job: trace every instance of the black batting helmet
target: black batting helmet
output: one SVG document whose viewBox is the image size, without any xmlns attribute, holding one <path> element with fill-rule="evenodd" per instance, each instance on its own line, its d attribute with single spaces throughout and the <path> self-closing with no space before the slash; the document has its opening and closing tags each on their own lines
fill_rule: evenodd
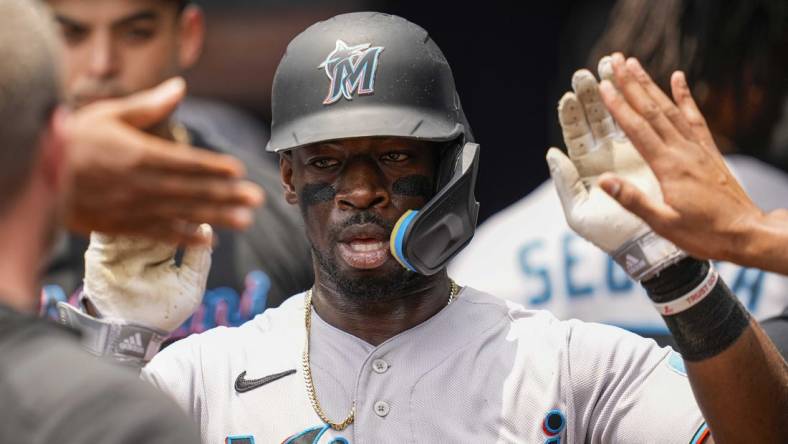
<svg viewBox="0 0 788 444">
<path fill-rule="evenodd" d="M 452 72 L 444 55 L 424 29 L 400 17 L 374 12 L 360 12 L 340 15 L 311 26 L 291 41 L 277 69 L 273 82 L 271 136 L 267 149 L 278 153 L 310 144 L 339 139 L 366 137 L 399 137 L 438 142 L 453 142 L 442 152 L 436 194 L 424 207 L 407 212 L 397 224 L 391 236 L 391 252 L 405 268 L 425 274 L 433 274 L 471 240 L 476 224 L 478 205 L 473 194 L 478 163 L 478 145 L 472 143 L 472 136 L 457 93 Z"/>
</svg>

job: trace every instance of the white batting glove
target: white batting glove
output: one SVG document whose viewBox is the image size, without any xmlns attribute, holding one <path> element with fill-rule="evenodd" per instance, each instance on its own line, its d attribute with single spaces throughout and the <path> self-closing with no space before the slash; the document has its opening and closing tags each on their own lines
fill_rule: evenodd
<svg viewBox="0 0 788 444">
<path fill-rule="evenodd" d="M 94 232 L 91 236 L 90 245 L 85 255 L 84 295 L 95 308 L 102 320 L 134 324 L 169 333 L 175 330 L 196 311 L 202 300 L 210 267 L 212 249 L 210 245 L 185 247 L 181 266 L 176 266 L 175 258 L 177 246 L 143 238 L 120 236 L 109 236 Z M 203 224 L 198 228 L 206 239 L 210 239 L 212 232 L 210 225 Z"/>
<path fill-rule="evenodd" d="M 626 136 L 619 129 L 599 96 L 597 79 L 587 70 L 578 70 L 572 77 L 573 92 L 567 92 L 559 102 L 558 115 L 569 157 L 556 148 L 550 148 L 546 157 L 568 224 L 575 232 L 608 253 L 636 280 L 645 280 L 686 255 L 671 243 L 653 233 L 643 221 L 622 207 L 597 185 L 597 179 L 603 172 L 613 172 L 628 180 L 648 196 L 661 201 L 662 193 L 656 177 Z M 600 77 L 612 81 L 612 70 L 608 56 L 599 62 Z"/>
</svg>

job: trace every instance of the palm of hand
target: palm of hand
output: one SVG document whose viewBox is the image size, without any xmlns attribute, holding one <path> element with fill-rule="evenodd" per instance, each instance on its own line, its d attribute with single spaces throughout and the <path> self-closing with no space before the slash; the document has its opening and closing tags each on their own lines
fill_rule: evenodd
<svg viewBox="0 0 788 444">
<path fill-rule="evenodd" d="M 622 136 L 609 139 L 600 144 L 592 151 L 580 157 L 571 159 L 578 171 L 579 178 L 587 193 L 575 200 L 573 208 L 566 216 L 570 227 L 579 234 L 607 252 L 613 252 L 625 243 L 648 230 L 642 220 L 625 209 L 597 185 L 597 179 L 602 173 L 613 172 L 628 180 L 649 196 L 662 200 L 660 188 L 655 176 L 628 139 Z"/>
<path fill-rule="evenodd" d="M 560 101 L 558 112 L 569 157 L 553 147 L 548 153 L 548 162 L 561 199 L 567 221 L 571 228 L 583 237 L 607 252 L 612 252 L 649 228 L 636 216 L 626 210 L 597 185 L 597 177 L 606 172 L 613 172 L 627 179 L 652 198 L 663 200 L 659 184 L 650 168 L 628 139 L 621 133 L 599 97 L 596 80 L 590 72 L 583 70 L 577 72 L 573 78 L 574 93 L 567 93 Z"/>
<path fill-rule="evenodd" d="M 89 249 L 86 253 L 85 291 L 90 301 L 104 318 L 139 324 L 168 332 L 173 331 L 192 315 L 201 302 L 210 265 L 210 247 L 191 247 L 186 251 L 181 267 L 175 263 L 176 245 L 134 237 L 120 236 L 111 237 L 93 232 Z"/>
</svg>

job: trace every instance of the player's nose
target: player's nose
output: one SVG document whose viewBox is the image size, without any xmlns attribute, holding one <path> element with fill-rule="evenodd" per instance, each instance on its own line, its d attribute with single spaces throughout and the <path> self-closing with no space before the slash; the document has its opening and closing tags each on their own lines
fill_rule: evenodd
<svg viewBox="0 0 788 444">
<path fill-rule="evenodd" d="M 385 175 L 374 162 L 364 159 L 355 159 L 348 162 L 343 169 L 335 199 L 335 204 L 342 209 L 366 209 L 386 206 L 390 201 L 389 193 L 385 184 Z"/>
<path fill-rule="evenodd" d="M 90 42 L 88 66 L 89 73 L 94 77 L 103 78 L 109 77 L 113 75 L 117 72 L 119 64 L 118 59 L 111 36 L 101 34 L 98 32 Z"/>
</svg>

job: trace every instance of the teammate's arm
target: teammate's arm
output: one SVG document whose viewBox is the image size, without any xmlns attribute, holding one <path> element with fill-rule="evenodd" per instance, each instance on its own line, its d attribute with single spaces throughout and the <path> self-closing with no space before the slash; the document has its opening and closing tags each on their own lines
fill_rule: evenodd
<svg viewBox="0 0 788 444">
<path fill-rule="evenodd" d="M 619 201 L 644 203 L 640 208 L 657 222 L 656 231 L 670 234 L 701 254 L 714 257 L 715 248 L 728 253 L 726 259 L 737 260 L 736 250 L 748 251 L 747 237 L 765 216 L 755 206 L 726 167 L 692 98 L 681 74 L 674 75 L 672 81 L 677 107 L 658 88 L 634 59 L 624 62 L 623 57 L 616 54 L 612 64 L 619 93 L 607 82 L 601 88 L 602 96 L 622 129 L 651 164 L 657 177 L 661 179 L 665 203 L 650 199 L 626 181 L 618 179 L 622 189 L 616 194 Z M 788 410 L 788 366 L 756 322 L 751 318 L 719 278 L 706 299 L 680 313 L 663 315 L 687 363 L 687 371 L 699 405 L 718 442 L 785 442 L 788 438 L 785 415 Z M 692 293 L 712 271 L 706 262 L 687 258 L 644 284 L 652 299 L 665 303 Z M 785 269 L 788 262 L 782 257 L 781 268 Z M 783 256 L 788 244 L 783 238 Z"/>
<path fill-rule="evenodd" d="M 613 63 L 617 83 L 632 84 L 619 95 L 609 82 L 602 82 L 600 89 L 602 98 L 615 119 L 654 172 L 661 186 L 664 202 L 660 202 L 647 196 L 626 180 L 611 174 L 600 177 L 600 186 L 618 201 L 621 205 L 641 218 L 656 232 L 695 257 L 723 260 L 788 275 L 788 210 L 781 210 L 765 213 L 754 204 L 727 167 L 693 98 L 683 73 L 675 72 L 671 79 L 673 102 L 658 87 L 634 58 L 624 62 Z"/>
<path fill-rule="evenodd" d="M 182 79 L 176 78 L 163 83 L 159 87 L 123 98 L 101 101 L 75 111 L 65 122 L 70 155 L 69 165 L 73 175 L 73 185 L 66 205 L 66 221 L 69 229 L 87 235 L 93 230 L 115 235 L 140 235 L 170 242 L 202 242 L 202 238 L 194 234 L 193 226 L 202 223 L 239 229 L 251 224 L 251 208 L 262 203 L 262 191 L 256 184 L 242 179 L 244 168 L 242 163 L 233 157 L 164 140 L 142 131 L 168 118 L 185 93 L 185 85 Z"/>
<path fill-rule="evenodd" d="M 767 336 L 717 274 L 710 262 L 687 258 L 661 271 L 659 275 L 642 283 L 651 298 L 657 305 L 682 354 L 695 398 L 717 442 L 785 442 L 788 437 L 788 426 L 785 422 L 785 415 L 788 410 L 788 366 Z"/>
<path fill-rule="evenodd" d="M 194 235 L 209 241 L 186 247 L 180 265 L 175 260 L 177 245 L 145 238 L 124 236 L 111 236 L 93 232 L 85 258 L 85 275 L 83 291 L 83 305 L 91 309 L 86 313 L 64 302 L 57 303 L 61 322 L 83 331 L 83 344 L 93 354 L 104 356 L 133 367 L 143 367 L 158 351 L 163 341 L 196 311 L 202 300 L 210 267 L 212 250 L 210 242 L 212 231 L 209 225 L 202 224 Z"/>
<path fill-rule="evenodd" d="M 559 105 L 559 117 L 569 152 L 569 158 L 557 149 L 548 151 L 547 159 L 569 226 L 615 258 L 634 280 L 641 281 L 666 322 L 686 362 L 695 398 L 717 442 L 787 442 L 788 429 L 783 418 L 788 406 L 788 367 L 774 347 L 719 278 L 709 262 L 691 258 L 669 241 L 657 235 L 639 219 L 625 210 L 599 187 L 597 178 L 607 172 L 614 172 L 656 202 L 662 201 L 659 182 L 625 135 L 621 133 L 601 102 L 596 80 L 585 70 L 576 73 L 572 83 L 576 93 L 567 93 Z M 654 133 L 654 137 L 674 137 L 659 116 L 656 104 L 636 101 L 648 96 L 633 94 L 641 85 L 630 77 L 622 76 L 623 60 L 619 54 L 611 67 L 609 59 L 599 63 L 602 78 L 615 78 L 618 97 L 624 97 L 642 115 L 650 115 L 649 121 L 665 133 Z M 642 131 L 637 137 L 647 136 Z"/>
</svg>

